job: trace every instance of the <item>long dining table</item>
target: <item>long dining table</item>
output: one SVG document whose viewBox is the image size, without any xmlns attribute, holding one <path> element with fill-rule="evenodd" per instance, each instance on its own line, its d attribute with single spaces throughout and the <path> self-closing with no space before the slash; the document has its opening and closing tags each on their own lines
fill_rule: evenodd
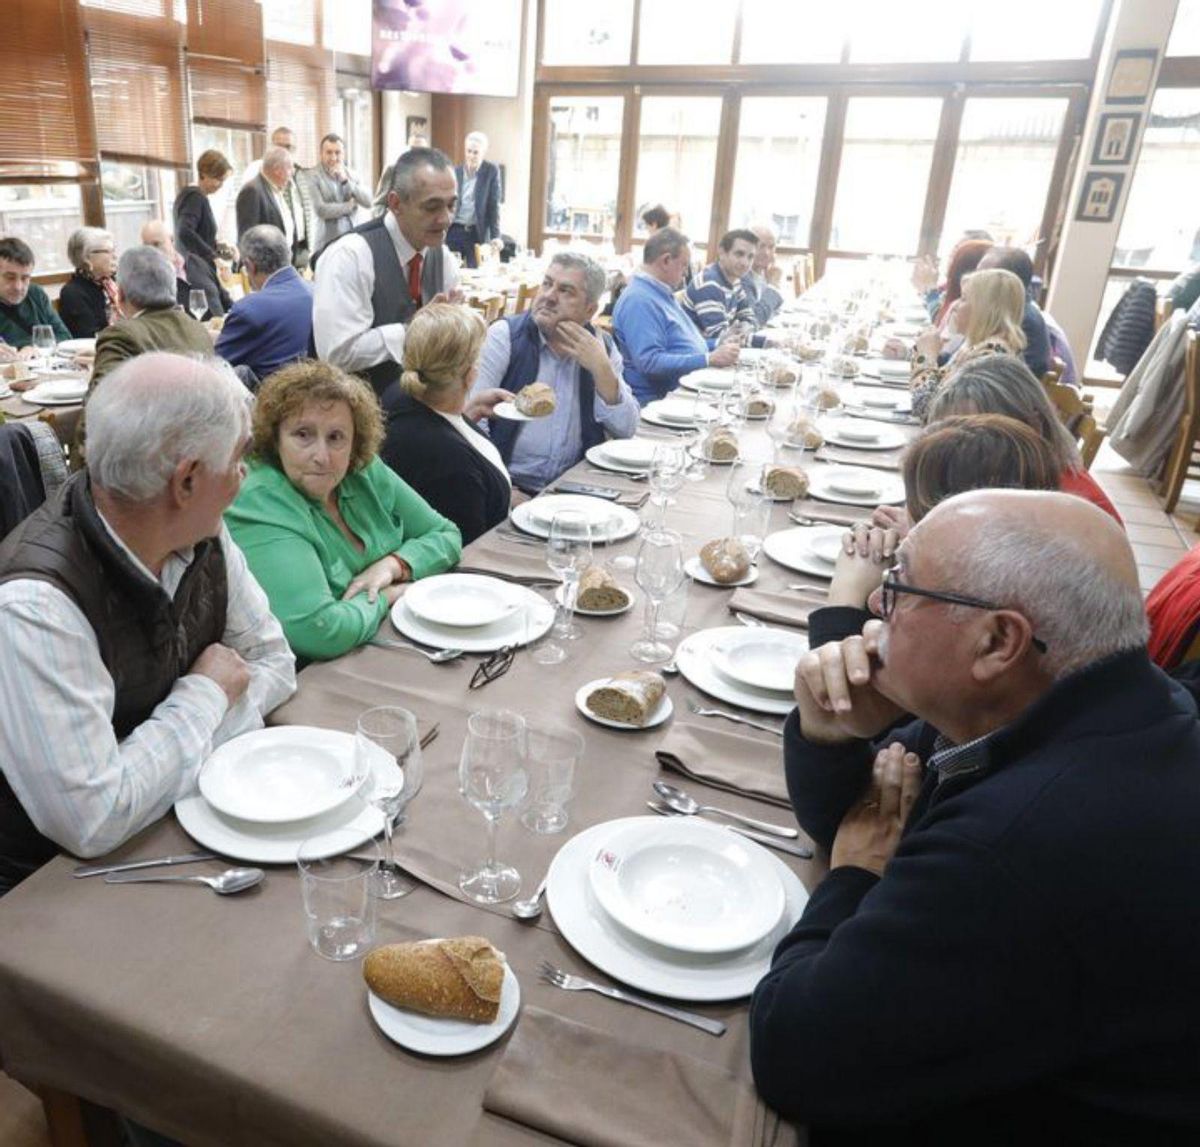
<svg viewBox="0 0 1200 1147">
<path fill-rule="evenodd" d="M 748 1057 L 747 998 L 680 1005 L 729 1025 L 721 1038 L 591 993 L 568 993 L 538 981 L 542 960 L 609 985 L 614 982 L 574 952 L 547 911 L 533 924 L 515 920 L 508 904 L 484 908 L 454 895 L 455 873 L 483 858 L 484 820 L 459 795 L 457 769 L 468 714 L 481 707 L 505 707 L 567 723 L 584 734 L 585 746 L 565 834 L 535 836 L 511 814 L 500 823 L 498 854 L 521 869 L 525 896 L 540 882 L 557 850 L 576 832 L 611 819 L 645 814 L 653 780 L 671 779 L 703 799 L 749 815 L 795 824 L 783 791 L 780 738 L 772 733 L 692 714 L 687 703 L 712 701 L 680 675 L 666 679 L 674 716 L 659 729 L 615 730 L 589 722 L 575 710 L 574 693 L 585 682 L 636 666 L 627 652 L 644 625 L 640 603 L 622 616 L 578 619 L 584 631 L 563 664 L 543 667 L 521 648 L 509 672 L 475 691 L 467 689 L 477 657 L 436 665 L 402 650 L 368 646 L 300 672 L 298 693 L 269 718 L 273 724 L 314 725 L 352 732 L 358 715 L 373 704 L 401 704 L 439 732 L 425 750 L 426 778 L 396 839 L 397 858 L 421 879 L 408 897 L 378 904 L 376 943 L 465 934 L 484 935 L 503 951 L 520 984 L 522 1012 L 506 1037 L 476 1053 L 441 1060 L 412 1053 L 389 1041 L 371 1020 L 359 963 L 321 960 L 308 944 L 295 865 L 272 866 L 260 887 L 232 898 L 172 885 L 115 886 L 71 876 L 77 860 L 59 855 L 0 901 L 0 1062 L 7 1073 L 54 1100 L 56 1146 L 73 1142 L 73 1096 L 118 1111 L 194 1147 L 375 1147 L 580 1142 L 789 1144 L 804 1136 L 755 1103 Z M 665 510 L 665 525 L 682 533 L 685 556 L 730 530 L 725 468 L 711 464 L 702 480 L 686 482 Z M 703 754 L 714 746 L 760 779 L 755 796 L 665 772 L 655 752 L 668 740 Z M 540 552 L 500 527 L 466 548 L 461 566 L 515 576 L 545 569 Z M 732 589 L 690 582 L 682 633 L 735 624 Z M 183 852 L 196 847 L 171 814 L 116 850 L 112 862 Z M 825 583 L 762 558 L 756 591 L 819 603 Z M 524 1055 L 524 1080 L 536 1118 L 490 1097 L 498 1067 Z M 565 478 L 621 489 L 623 501 L 636 503 L 647 485 L 581 463 Z M 811 889 L 822 864 L 776 853 Z M 598 561 L 636 553 L 637 537 L 595 549 Z M 748 423 L 742 442 L 757 451 L 768 446 L 760 425 Z M 771 507 L 771 531 L 791 528 L 788 503 Z M 640 599 L 630 570 L 619 569 L 617 578 Z M 643 424 L 645 436 L 671 440 L 671 431 Z M 830 518 L 869 511 L 828 507 Z M 186 871 L 215 872 L 223 864 L 211 861 Z M 813 471 L 829 464 L 809 455 L 803 464 Z M 745 714 L 778 726 L 782 718 Z"/>
</svg>

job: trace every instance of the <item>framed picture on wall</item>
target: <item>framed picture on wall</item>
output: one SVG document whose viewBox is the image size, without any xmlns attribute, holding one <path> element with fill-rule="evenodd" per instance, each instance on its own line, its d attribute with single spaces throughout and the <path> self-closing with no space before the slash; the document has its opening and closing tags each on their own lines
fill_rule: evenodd
<svg viewBox="0 0 1200 1147">
<path fill-rule="evenodd" d="M 1118 51 L 1111 72 L 1105 97 L 1105 104 L 1141 105 L 1146 102 L 1151 92 L 1158 53 L 1156 49 L 1129 49 Z"/>
<path fill-rule="evenodd" d="M 1124 166 L 1131 162 L 1141 118 L 1141 112 L 1102 113 L 1099 120 L 1091 161 L 1092 166 Z"/>
<path fill-rule="evenodd" d="M 1108 223 L 1114 220 L 1126 176 L 1124 172 L 1088 171 L 1085 176 L 1084 183 L 1075 217 L 1077 220 L 1104 223 Z"/>
</svg>

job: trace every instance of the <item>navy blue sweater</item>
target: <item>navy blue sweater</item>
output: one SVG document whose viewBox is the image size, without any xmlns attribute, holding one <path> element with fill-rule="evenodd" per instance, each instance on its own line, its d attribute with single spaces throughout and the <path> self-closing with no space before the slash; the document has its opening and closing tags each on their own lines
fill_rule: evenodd
<svg viewBox="0 0 1200 1147">
<path fill-rule="evenodd" d="M 814 1128 L 814 1142 L 1135 1144 L 1200 1142 L 1200 732 L 1194 702 L 1139 651 L 1113 657 L 1063 681 L 991 740 L 983 771 L 938 782 L 930 770 L 895 856 L 880 879 L 857 867 L 835 868 L 816 889 L 799 924 L 781 943 L 751 1003 L 751 1054 L 756 1082 L 767 1103 Z M 787 781 L 799 821 L 818 844 L 829 847 L 846 810 L 868 783 L 873 751 L 867 741 L 825 746 L 804 741 L 794 712 L 784 735 Z M 937 731 L 917 720 L 893 735 L 928 760 Z"/>
</svg>

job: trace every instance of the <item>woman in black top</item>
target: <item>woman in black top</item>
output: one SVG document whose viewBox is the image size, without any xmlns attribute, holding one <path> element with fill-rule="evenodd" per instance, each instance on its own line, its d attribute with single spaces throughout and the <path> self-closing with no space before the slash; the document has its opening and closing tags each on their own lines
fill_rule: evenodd
<svg viewBox="0 0 1200 1147">
<path fill-rule="evenodd" d="M 82 227 L 73 232 L 68 242 L 67 255 L 74 268 L 73 276 L 63 287 L 59 296 L 59 316 L 74 338 L 92 338 L 117 318 L 115 272 L 117 260 L 114 237 L 107 231 L 93 227 Z"/>
<path fill-rule="evenodd" d="M 212 314 L 224 314 L 232 305 L 232 300 L 219 283 L 216 261 L 218 256 L 217 225 L 209 200 L 222 186 L 232 171 L 232 165 L 221 152 L 211 149 L 202 153 L 197 162 L 198 183 L 183 188 L 177 196 L 173 209 L 176 245 L 189 261 L 198 261 L 203 264 L 197 277 L 208 281 L 201 283 L 209 297 L 209 309 Z M 189 282 L 193 281 L 193 275 L 188 273 Z M 218 298 L 214 299 L 212 285 Z"/>
<path fill-rule="evenodd" d="M 464 414 L 469 393 L 477 375 L 477 365 L 486 330 L 482 317 L 467 307 L 432 303 L 418 312 L 407 326 L 404 344 L 404 370 L 399 381 L 385 391 L 382 402 L 387 416 L 386 434 L 380 454 L 384 461 L 435 509 L 458 525 L 464 546 L 506 518 L 511 498 L 511 481 L 494 445 Z"/>
</svg>

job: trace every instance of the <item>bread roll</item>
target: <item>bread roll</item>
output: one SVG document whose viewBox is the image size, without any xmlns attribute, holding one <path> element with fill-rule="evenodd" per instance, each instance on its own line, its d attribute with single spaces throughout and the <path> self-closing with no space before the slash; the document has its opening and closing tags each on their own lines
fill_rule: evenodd
<svg viewBox="0 0 1200 1147">
<path fill-rule="evenodd" d="M 591 692 L 586 699 L 585 704 L 589 711 L 602 718 L 637 727 L 644 726 L 660 702 L 665 692 L 665 682 L 659 674 L 644 670 L 635 670 L 617 674 Z"/>
<path fill-rule="evenodd" d="M 392 1005 L 435 1017 L 460 1019 L 476 1023 L 493 1023 L 498 1015 L 505 968 L 504 956 L 482 937 L 467 936 L 387 945 L 371 951 L 363 961 L 364 978 L 372 992 Z"/>
<path fill-rule="evenodd" d="M 610 573 L 600 566 L 592 565 L 581 574 L 577 598 L 577 606 L 581 609 L 591 611 L 608 611 L 622 609 L 630 602 L 630 596 L 627 591 L 620 587 Z"/>
<path fill-rule="evenodd" d="M 794 384 L 799 376 L 796 369 L 786 364 L 779 363 L 772 366 L 769 372 L 769 381 L 775 386 L 788 386 Z"/>
<path fill-rule="evenodd" d="M 803 342 L 793 346 L 793 352 L 801 361 L 808 362 L 812 362 L 821 358 L 823 354 L 823 349 L 818 345 Z"/>
<path fill-rule="evenodd" d="M 555 395 L 551 387 L 544 383 L 534 382 L 521 389 L 516 396 L 515 403 L 519 412 L 531 418 L 538 418 L 547 416 L 553 413 L 556 407 Z"/>
<path fill-rule="evenodd" d="M 789 424 L 787 431 L 787 441 L 789 445 L 810 450 L 815 450 L 821 447 L 825 441 L 823 435 L 814 423 L 806 416 L 800 415 Z"/>
<path fill-rule="evenodd" d="M 849 355 L 865 354 L 869 347 L 869 342 L 866 336 L 859 334 L 852 334 L 845 339 L 842 348 L 844 354 Z"/>
<path fill-rule="evenodd" d="M 845 355 L 834 356 L 830 362 L 828 368 L 831 373 L 838 377 L 849 378 L 857 377 L 860 372 L 859 363 L 852 358 Z"/>
<path fill-rule="evenodd" d="M 774 499 L 789 500 L 805 496 L 809 488 L 809 479 L 805 471 L 797 467 L 777 466 L 769 466 L 765 472 L 763 482 L 766 493 Z"/>
<path fill-rule="evenodd" d="M 699 555 L 702 566 L 714 580 L 722 584 L 727 584 L 741 580 L 749 571 L 751 563 L 746 549 L 738 539 L 727 537 L 711 541 L 702 548 Z"/>
<path fill-rule="evenodd" d="M 738 457 L 739 450 L 737 436 L 729 427 L 715 427 L 707 435 L 702 443 L 701 449 L 706 460 L 719 462 L 732 461 Z"/>
<path fill-rule="evenodd" d="M 823 385 L 817 393 L 817 404 L 820 409 L 825 410 L 833 409 L 839 406 L 842 400 L 840 395 L 836 387 L 831 385 Z"/>
<path fill-rule="evenodd" d="M 745 411 L 748 417 L 756 418 L 765 417 L 771 413 L 774 407 L 772 402 L 768 397 L 756 396 L 749 399 L 746 404 Z"/>
<path fill-rule="evenodd" d="M 22 361 L 17 361 L 6 365 L 0 369 L 0 377 L 10 382 L 17 382 L 28 381 L 34 379 L 34 373 L 27 363 Z"/>
</svg>

